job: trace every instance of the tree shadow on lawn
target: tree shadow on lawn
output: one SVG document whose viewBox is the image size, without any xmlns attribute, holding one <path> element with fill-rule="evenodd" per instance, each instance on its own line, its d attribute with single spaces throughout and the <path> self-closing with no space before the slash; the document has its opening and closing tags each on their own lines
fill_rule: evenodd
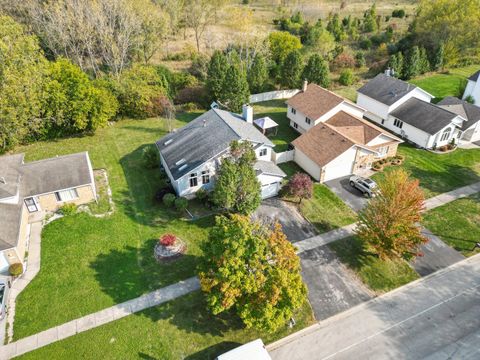
<svg viewBox="0 0 480 360">
<path fill-rule="evenodd" d="M 472 169 L 468 167 L 452 164 L 444 164 L 442 171 L 425 170 L 415 166 L 410 166 L 406 168 L 411 174 L 412 177 L 420 180 L 420 186 L 429 192 L 435 195 L 453 190 L 457 188 L 472 184 L 476 182 L 480 181 L 480 175 Z M 441 157 L 446 155 L 437 155 Z M 428 197 L 428 193 L 425 195 Z"/>
</svg>

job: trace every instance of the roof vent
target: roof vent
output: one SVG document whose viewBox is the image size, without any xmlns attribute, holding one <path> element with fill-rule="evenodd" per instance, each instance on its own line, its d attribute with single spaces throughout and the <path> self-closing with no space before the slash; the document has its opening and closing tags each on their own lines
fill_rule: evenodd
<svg viewBox="0 0 480 360">
<path fill-rule="evenodd" d="M 5 184 L 7 183 L 4 177 L 0 177 L 0 183 Z"/>
<path fill-rule="evenodd" d="M 168 140 L 163 144 L 166 146 L 173 142 L 173 139 L 170 139 Z"/>
<path fill-rule="evenodd" d="M 185 169 L 186 167 L 187 169 L 187 164 L 182 165 L 179 169 L 179 171 L 181 171 Z"/>
<path fill-rule="evenodd" d="M 179 160 L 175 163 L 176 166 L 177 164 L 177 166 L 182 164 L 185 163 L 186 160 L 183 158 Z"/>
</svg>

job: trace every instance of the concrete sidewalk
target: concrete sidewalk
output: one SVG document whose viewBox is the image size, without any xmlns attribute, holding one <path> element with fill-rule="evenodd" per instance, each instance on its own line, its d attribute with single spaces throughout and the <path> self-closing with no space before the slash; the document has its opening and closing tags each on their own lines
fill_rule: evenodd
<svg viewBox="0 0 480 360">
<path fill-rule="evenodd" d="M 480 359 L 480 348 L 478 344 L 480 337 L 480 308 L 478 300 L 480 296 L 480 254 L 468 259 L 367 302 L 267 346 L 269 352 L 273 360 L 328 359 L 383 359 L 387 358 L 398 359 Z"/>
<path fill-rule="evenodd" d="M 354 230 L 357 224 L 355 223 L 318 235 L 312 237 L 304 240 L 295 242 L 294 245 L 298 248 L 297 253 L 299 254 L 309 250 L 311 250 L 330 243 L 353 235 L 354 234 Z"/>
<path fill-rule="evenodd" d="M 448 203 L 461 198 L 467 197 L 476 193 L 480 191 L 480 182 L 478 182 L 473 184 L 456 189 L 449 192 L 444 193 L 428 199 L 425 202 L 425 206 L 426 210 L 430 210 Z"/>
<path fill-rule="evenodd" d="M 19 340 L 0 347 L 0 359 L 9 359 L 34 350 L 74 335 L 94 328 L 143 310 L 167 302 L 194 291 L 200 289 L 199 281 L 195 276 L 186 280 L 157 290 L 142 296 L 83 317 Z"/>
</svg>

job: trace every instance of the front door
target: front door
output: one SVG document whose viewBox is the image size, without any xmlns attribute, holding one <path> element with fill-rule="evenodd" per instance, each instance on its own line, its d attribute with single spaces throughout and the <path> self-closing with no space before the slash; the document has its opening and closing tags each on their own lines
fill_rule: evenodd
<svg viewBox="0 0 480 360">
<path fill-rule="evenodd" d="M 38 211 L 38 207 L 34 199 L 32 198 L 27 198 L 25 199 L 25 203 L 27 207 L 27 208 L 30 213 Z"/>
</svg>

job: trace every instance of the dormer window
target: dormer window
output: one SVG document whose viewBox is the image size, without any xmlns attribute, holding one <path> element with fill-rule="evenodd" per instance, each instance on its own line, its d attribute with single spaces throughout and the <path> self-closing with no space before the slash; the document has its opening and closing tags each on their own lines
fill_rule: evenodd
<svg viewBox="0 0 480 360">
<path fill-rule="evenodd" d="M 190 187 L 194 187 L 198 186 L 198 182 L 197 173 L 192 173 L 191 172 L 189 181 L 190 183 Z"/>
<path fill-rule="evenodd" d="M 267 154 L 267 150 L 266 148 L 262 148 L 259 153 L 259 155 L 260 157 L 268 155 Z"/>
</svg>

